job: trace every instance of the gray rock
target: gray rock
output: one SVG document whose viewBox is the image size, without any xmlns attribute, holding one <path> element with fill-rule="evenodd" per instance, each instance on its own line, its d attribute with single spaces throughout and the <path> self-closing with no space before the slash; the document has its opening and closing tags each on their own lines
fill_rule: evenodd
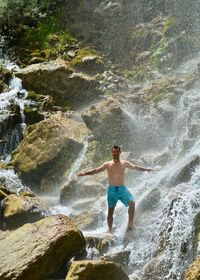
<svg viewBox="0 0 200 280">
<path fill-rule="evenodd" d="M 173 175 L 169 178 L 169 182 L 170 186 L 175 186 L 179 184 L 184 182 L 188 182 L 190 179 L 194 170 L 196 169 L 194 168 L 200 164 L 200 159 L 198 155 L 194 155 L 186 160 L 180 164 L 180 166 Z"/>
<path fill-rule="evenodd" d="M 82 198 L 95 198 L 106 193 L 106 189 L 105 188 L 102 184 L 97 182 L 93 180 L 72 180 L 66 185 L 62 188 L 60 196 L 60 200 L 62 204 L 68 204 L 73 201 Z"/>
<path fill-rule="evenodd" d="M 92 132 L 96 140 L 105 145 L 109 143 L 109 145 L 115 144 L 121 145 L 122 142 L 124 146 L 130 144 L 129 138 L 133 138 L 134 131 L 132 133 L 133 128 L 130 130 L 127 123 L 127 117 L 121 107 L 121 104 L 112 98 L 108 98 L 108 99 L 91 106 L 89 110 L 85 111 L 82 116 L 87 126 Z"/>
</svg>

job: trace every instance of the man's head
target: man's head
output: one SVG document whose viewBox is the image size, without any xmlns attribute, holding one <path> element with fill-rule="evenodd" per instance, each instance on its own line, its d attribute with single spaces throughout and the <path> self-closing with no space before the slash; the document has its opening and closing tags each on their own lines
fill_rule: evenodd
<svg viewBox="0 0 200 280">
<path fill-rule="evenodd" d="M 118 160 L 120 155 L 121 151 L 120 147 L 116 146 L 113 146 L 112 149 L 112 155 L 114 160 Z"/>
</svg>

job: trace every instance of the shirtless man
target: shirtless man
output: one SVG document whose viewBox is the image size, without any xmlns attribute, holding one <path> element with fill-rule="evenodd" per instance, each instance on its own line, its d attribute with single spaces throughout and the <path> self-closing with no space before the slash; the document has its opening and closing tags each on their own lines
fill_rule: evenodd
<svg viewBox="0 0 200 280">
<path fill-rule="evenodd" d="M 128 229 L 133 229 L 134 225 L 133 221 L 134 217 L 135 209 L 135 204 L 134 199 L 132 195 L 127 188 L 124 183 L 125 172 L 126 168 L 127 168 L 139 171 L 153 171 L 153 169 L 143 167 L 133 164 L 128 161 L 124 160 L 120 160 L 120 155 L 121 151 L 119 146 L 114 146 L 112 149 L 112 154 L 113 160 L 105 162 L 101 166 L 84 173 L 82 172 L 77 175 L 82 176 L 91 175 L 107 170 L 109 181 L 108 193 L 107 197 L 108 205 L 108 211 L 107 220 L 109 231 L 112 235 L 113 216 L 116 204 L 119 199 L 128 209 L 129 218 L 128 223 Z"/>
</svg>

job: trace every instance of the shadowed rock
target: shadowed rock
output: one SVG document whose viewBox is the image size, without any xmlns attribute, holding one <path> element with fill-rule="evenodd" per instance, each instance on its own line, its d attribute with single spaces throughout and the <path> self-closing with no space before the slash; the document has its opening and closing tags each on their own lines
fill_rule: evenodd
<svg viewBox="0 0 200 280">
<path fill-rule="evenodd" d="M 99 280 L 103 280 L 101 279 L 108 280 L 128 280 L 129 278 L 125 272 L 123 270 L 120 265 L 116 264 L 115 263 L 102 260 L 95 260 L 91 261 L 85 260 L 87 261 L 74 261 L 71 266 L 68 274 L 66 278 L 66 280 L 75 280 L 73 279 L 80 280 L 93 280 L 91 279 Z"/>
<path fill-rule="evenodd" d="M 94 105 L 90 107 L 90 109 L 84 112 L 82 116 L 87 126 L 92 132 L 96 140 L 102 143 L 111 143 L 116 144 L 116 141 L 125 145 L 124 143 L 130 144 L 128 140 L 134 134 L 133 127 L 131 131 L 127 124 L 127 117 L 122 108 L 120 103 L 112 99 L 108 99 Z"/>
<path fill-rule="evenodd" d="M 14 229 L 19 227 L 29 222 L 35 222 L 41 219 L 45 216 L 45 214 L 47 211 L 46 205 L 42 205 L 41 201 L 37 198 L 33 197 L 11 194 L 4 199 L 3 204 L 2 218 L 4 223 L 4 226 L 8 229 Z"/>
<path fill-rule="evenodd" d="M 26 89 L 35 91 L 36 93 L 40 93 L 52 96 L 57 104 L 62 106 L 70 103 L 78 105 L 78 104 L 82 105 L 83 102 L 88 102 L 88 100 L 93 100 L 97 97 L 99 93 L 98 89 L 99 83 L 94 77 L 81 73 L 74 72 L 74 69 L 66 62 L 62 60 L 56 60 L 46 63 L 42 63 L 34 64 L 20 70 L 16 75 L 22 79 L 23 85 Z"/>
<path fill-rule="evenodd" d="M 173 175 L 171 176 L 170 180 L 170 184 L 171 186 L 175 186 L 179 184 L 184 182 L 188 182 L 190 179 L 196 167 L 200 164 L 200 160 L 199 156 L 195 155 L 191 157 L 190 158 L 183 162 Z"/>
<path fill-rule="evenodd" d="M 80 197 L 83 198 L 91 198 L 93 197 L 96 198 L 106 194 L 106 190 L 104 186 L 104 185 L 93 180 L 89 180 L 84 182 L 83 180 L 81 181 L 75 180 L 71 180 L 70 182 L 61 189 L 60 200 L 62 204 L 69 204 L 71 201 L 79 199 Z"/>
<path fill-rule="evenodd" d="M 73 224 L 70 219 L 63 215 L 59 215 L 53 216 L 41 220 L 33 224 L 27 224 L 5 236 L 2 240 L 0 237 L 0 260 L 1 258 L 0 267 L 0 280 L 26 280 L 28 279 L 41 280 L 64 266 L 70 259 L 74 255 L 85 246 L 85 240 L 82 234 Z"/>
<path fill-rule="evenodd" d="M 67 119 L 57 114 L 48 119 L 40 122 L 32 126 L 29 134 L 25 137 L 17 151 L 15 153 L 13 163 L 15 170 L 23 180 L 39 190 L 43 190 L 54 186 L 61 181 L 64 175 L 78 155 L 83 146 L 83 141 L 84 135 L 86 135 L 88 131 L 85 126 L 81 123 L 71 119 Z"/>
</svg>

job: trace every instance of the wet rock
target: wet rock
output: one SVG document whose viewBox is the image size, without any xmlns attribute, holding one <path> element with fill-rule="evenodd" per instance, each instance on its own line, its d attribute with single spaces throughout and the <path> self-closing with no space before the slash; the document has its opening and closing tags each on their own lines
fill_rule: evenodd
<svg viewBox="0 0 200 280">
<path fill-rule="evenodd" d="M 25 123 L 28 125 L 31 125 L 40 121 L 44 120 L 44 115 L 37 111 L 39 110 L 36 108 L 25 107 L 24 110 L 25 119 Z"/>
<path fill-rule="evenodd" d="M 54 114 L 51 118 L 42 121 L 30 127 L 29 134 L 24 138 L 19 147 L 13 156 L 13 165 L 15 170 L 20 176 L 23 181 L 36 188 L 39 190 L 50 189 L 62 180 L 65 173 L 71 166 L 71 165 L 78 155 L 83 146 L 83 138 L 89 132 L 83 124 L 83 123 L 70 119 L 66 119 L 62 114 Z"/>
<path fill-rule="evenodd" d="M 132 51 L 136 53 L 140 52 L 149 51 L 149 49 L 151 49 L 152 44 L 156 44 L 157 43 L 161 40 L 162 36 L 162 34 L 161 29 L 159 32 L 158 29 L 162 28 L 164 20 L 164 19 L 160 17 L 158 22 L 158 18 L 149 23 L 141 23 L 134 27 L 134 29 L 132 33 L 132 40 L 131 44 L 132 48 Z"/>
<path fill-rule="evenodd" d="M 193 172 L 195 169 L 200 163 L 200 157 L 196 155 L 193 156 L 187 159 L 183 162 L 181 162 L 179 166 L 176 170 L 174 174 L 169 178 L 169 182 L 170 186 L 175 186 L 179 184 L 184 182 L 188 182 L 189 181 L 191 177 Z"/>
<path fill-rule="evenodd" d="M 200 277 L 200 257 L 198 257 L 187 270 L 185 274 L 184 280 L 198 280 Z"/>
<path fill-rule="evenodd" d="M 7 109 L 7 114 L 5 114 L 5 116 L 0 122 L 0 136 L 1 138 L 5 137 L 5 136 L 8 132 L 8 131 L 12 130 L 18 125 L 22 122 L 22 119 L 20 111 L 20 105 L 15 102 L 11 102 L 11 103 Z"/>
<path fill-rule="evenodd" d="M 81 230 L 88 230 L 95 229 L 96 225 L 98 222 L 98 215 L 93 212 L 90 211 L 92 210 L 86 210 L 77 215 L 76 217 L 72 218 L 74 224 Z"/>
<path fill-rule="evenodd" d="M 17 228 L 27 223 L 32 223 L 44 218 L 47 212 L 47 209 L 44 204 L 42 207 L 42 203 L 38 198 L 26 196 L 11 194 L 6 197 L 3 202 L 2 211 L 2 219 L 4 224 L 4 228 L 12 230 Z"/>
<path fill-rule="evenodd" d="M 0 200 L 4 199 L 6 197 L 11 194 L 14 194 L 15 192 L 10 190 L 4 186 L 0 183 Z"/>
<path fill-rule="evenodd" d="M 8 85 L 7 85 L 2 81 L 0 79 L 0 93 L 6 92 L 10 90 L 9 89 Z"/>
<path fill-rule="evenodd" d="M 90 54 L 86 55 L 83 55 L 85 56 L 79 58 L 79 56 L 77 55 L 74 60 L 76 60 L 75 68 L 86 73 L 93 74 L 100 73 L 98 72 L 103 72 L 105 68 L 101 57 L 99 55 L 95 54 Z M 72 62 L 73 64 L 73 61 Z"/>
<path fill-rule="evenodd" d="M 109 142 L 109 146 L 112 143 L 116 145 L 116 141 L 119 142 L 119 147 L 121 143 L 126 143 L 130 145 L 130 141 L 126 140 L 131 138 L 132 133 L 128 127 L 127 123 L 127 119 L 119 103 L 111 98 L 103 101 L 97 104 L 91 106 L 89 110 L 85 111 L 82 116 L 87 126 L 92 132 L 96 140 L 105 145 Z"/>
<path fill-rule="evenodd" d="M 6 68 L 2 66 L 0 66 L 0 79 L 4 84 L 8 85 L 9 82 L 12 76 L 12 72 Z"/>
<path fill-rule="evenodd" d="M 103 280 L 101 279 L 107 280 L 111 280 L 109 279 L 116 280 L 128 280 L 129 278 L 127 275 L 123 270 L 120 265 L 116 264 L 115 263 L 102 260 L 96 260 L 90 261 L 86 260 L 88 261 L 76 261 L 72 262 L 72 264 L 66 278 L 66 280 L 71 280 L 76 278 L 78 280 L 93 280 L 91 279 L 99 280 Z"/>
<path fill-rule="evenodd" d="M 168 275 L 169 273 L 169 271 L 172 266 L 172 260 L 170 259 L 164 259 L 154 258 L 148 263 L 144 271 L 144 273 L 141 279 L 141 280 L 158 279 L 163 279 L 163 275 Z M 169 278 L 172 279 L 177 279 L 175 278 Z"/>
<path fill-rule="evenodd" d="M 99 83 L 95 78 L 95 77 L 80 73 L 75 72 L 67 62 L 60 60 L 53 61 L 36 64 L 31 65 L 25 68 L 20 70 L 16 75 L 22 79 L 23 85 L 26 89 L 34 91 L 41 94 L 48 95 L 52 96 L 54 100 L 56 105 L 66 106 L 72 104 L 77 105 L 81 105 L 86 102 L 86 103 L 91 101 L 98 97 L 99 93 L 98 89 Z"/>
<path fill-rule="evenodd" d="M 129 260 L 129 258 L 131 251 L 124 251 L 116 253 L 113 254 L 109 254 L 109 253 L 102 257 L 102 259 L 109 261 L 111 261 L 119 264 L 122 265 L 123 268 L 128 274 L 129 270 L 128 266 Z"/>
<path fill-rule="evenodd" d="M 83 198 L 99 197 L 105 194 L 106 192 L 104 185 L 93 180 L 71 180 L 70 182 L 61 189 L 60 198 L 61 203 L 66 205 L 75 200 L 79 199 L 80 197 Z"/>
<path fill-rule="evenodd" d="M 200 243 L 200 211 L 198 211 L 195 216 L 193 222 L 193 241 L 192 239 L 193 251 L 194 255 L 197 254 L 198 250 L 198 247 Z M 195 208 L 195 205 L 194 206 Z"/>
<path fill-rule="evenodd" d="M 46 95 L 38 94 L 32 91 L 29 91 L 28 95 L 28 99 L 30 99 L 36 103 L 38 108 L 38 110 L 43 111 L 49 111 L 53 110 L 54 104 L 55 106 L 54 102 L 55 103 L 52 97 L 48 95 Z M 62 106 L 61 108 L 63 108 Z"/>
<path fill-rule="evenodd" d="M 82 234 L 72 223 L 66 216 L 60 215 L 56 215 L 43 219 L 38 222 L 31 224 L 27 224 L 14 231 L 10 232 L 8 236 L 0 240 L 0 260 L 1 258 L 0 267 L 0 279 L 9 280 L 17 279 L 24 280 L 30 279 L 30 277 L 35 280 L 41 280 L 58 270 L 66 264 L 76 252 L 80 251 L 85 245 L 85 240 Z"/>
<path fill-rule="evenodd" d="M 160 190 L 157 188 L 156 188 L 152 190 L 147 194 L 145 196 L 139 203 L 137 206 L 137 211 L 148 211 L 156 209 L 160 200 Z"/>
</svg>

